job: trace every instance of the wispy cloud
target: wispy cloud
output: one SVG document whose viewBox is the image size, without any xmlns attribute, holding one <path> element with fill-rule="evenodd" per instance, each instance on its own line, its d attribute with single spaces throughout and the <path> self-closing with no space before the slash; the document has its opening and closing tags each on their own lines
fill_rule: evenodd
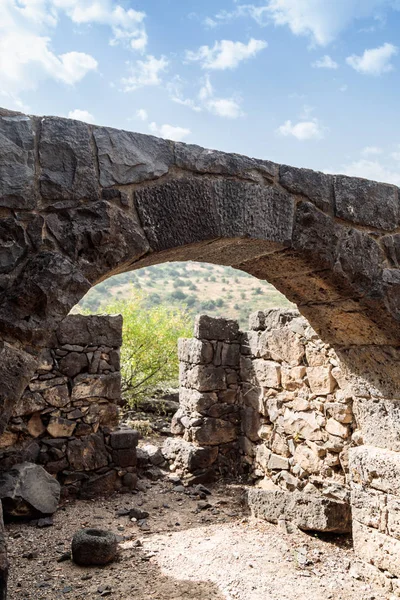
<svg viewBox="0 0 400 600">
<path fill-rule="evenodd" d="M 300 121 L 294 123 L 290 120 L 288 120 L 278 128 L 277 132 L 281 135 L 286 137 L 290 136 L 295 138 L 300 141 L 314 140 L 318 140 L 324 137 L 325 128 L 321 125 L 317 119 L 312 119 L 314 120 Z"/>
<path fill-rule="evenodd" d="M 154 122 L 151 122 L 149 125 L 150 132 L 157 136 L 175 141 L 181 141 L 191 134 L 191 130 L 187 128 L 166 124 L 159 126 Z"/>
<path fill-rule="evenodd" d="M 129 76 L 121 79 L 124 92 L 130 92 L 145 86 L 158 86 L 161 82 L 161 74 L 167 70 L 169 63 L 167 59 L 163 56 L 158 59 L 151 55 L 147 55 L 144 60 L 138 60 L 129 67 L 130 72 Z"/>
<path fill-rule="evenodd" d="M 253 57 L 268 46 L 266 41 L 251 38 L 247 44 L 240 42 L 236 42 L 229 40 L 223 40 L 215 43 L 212 48 L 206 45 L 202 46 L 196 51 L 186 51 L 186 60 L 193 62 L 200 62 L 203 69 L 212 70 L 217 70 L 234 69 L 243 61 Z"/>
<path fill-rule="evenodd" d="M 89 111 L 85 110 L 77 109 L 68 112 L 68 118 L 86 122 L 87 123 L 95 123 L 95 118 Z"/>
<path fill-rule="evenodd" d="M 391 59 L 398 54 L 398 47 L 397 47 L 390 43 L 386 43 L 379 47 L 372 49 L 366 49 L 361 56 L 355 55 L 348 56 L 346 60 L 347 64 L 357 71 L 363 74 L 378 76 L 391 71 L 394 69 Z"/>
<path fill-rule="evenodd" d="M 323 57 L 315 61 L 312 65 L 314 68 L 331 69 L 335 70 L 338 69 L 338 63 L 333 60 L 329 55 L 324 55 Z"/>
</svg>

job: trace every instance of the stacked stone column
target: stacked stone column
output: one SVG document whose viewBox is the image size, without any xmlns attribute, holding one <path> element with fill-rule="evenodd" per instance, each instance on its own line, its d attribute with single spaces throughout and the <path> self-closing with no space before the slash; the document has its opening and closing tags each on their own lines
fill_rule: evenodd
<svg viewBox="0 0 400 600">
<path fill-rule="evenodd" d="M 174 417 L 172 425 L 172 432 L 183 436 L 184 442 L 191 443 L 195 448 L 194 453 L 209 457 L 202 461 L 203 468 L 213 465 L 220 473 L 237 472 L 239 465 L 238 450 L 239 446 L 237 441 L 240 429 L 239 382 L 240 354 L 240 334 L 238 324 L 235 320 L 220 318 L 215 319 L 204 314 L 196 318 L 194 329 L 194 338 L 179 340 L 178 350 L 180 365 L 180 388 L 179 392 L 180 408 Z"/>
</svg>

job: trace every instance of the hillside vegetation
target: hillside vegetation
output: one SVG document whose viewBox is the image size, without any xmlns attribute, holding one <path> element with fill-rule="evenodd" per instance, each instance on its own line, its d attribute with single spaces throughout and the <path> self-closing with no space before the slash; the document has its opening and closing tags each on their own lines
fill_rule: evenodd
<svg viewBox="0 0 400 600">
<path fill-rule="evenodd" d="M 290 302 L 271 285 L 267 282 L 259 280 L 243 272 L 229 267 L 188 261 L 190 262 L 166 263 L 115 276 L 101 283 L 88 292 L 77 308 L 93 313 L 102 311 L 106 305 L 115 300 L 129 299 L 133 290 L 141 292 L 145 307 L 166 306 L 186 309 L 190 316 L 205 312 L 211 315 L 222 316 L 239 319 L 241 327 L 246 327 L 249 314 L 256 310 L 279 306 L 291 306 Z"/>
</svg>

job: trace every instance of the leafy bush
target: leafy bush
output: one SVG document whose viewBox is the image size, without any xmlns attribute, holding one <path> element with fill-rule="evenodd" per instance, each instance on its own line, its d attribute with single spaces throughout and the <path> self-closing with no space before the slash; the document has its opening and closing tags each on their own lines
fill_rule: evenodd
<svg viewBox="0 0 400 600">
<path fill-rule="evenodd" d="M 115 301 L 103 307 L 101 311 L 114 314 L 119 313 L 123 315 L 123 344 L 121 350 L 121 370 L 123 395 L 128 404 L 137 405 L 143 397 L 150 395 L 154 389 L 162 384 L 177 384 L 178 378 L 178 368 L 177 343 L 178 337 L 191 337 L 191 317 L 183 310 L 168 307 L 164 305 L 146 307 L 146 297 L 134 290 L 128 299 Z"/>
</svg>

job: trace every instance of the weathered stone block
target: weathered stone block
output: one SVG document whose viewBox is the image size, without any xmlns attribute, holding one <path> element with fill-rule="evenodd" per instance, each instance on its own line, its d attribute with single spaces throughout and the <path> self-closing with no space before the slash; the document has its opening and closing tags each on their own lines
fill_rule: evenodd
<svg viewBox="0 0 400 600">
<path fill-rule="evenodd" d="M 196 389 L 200 392 L 211 392 L 226 389 L 226 375 L 223 367 L 217 367 L 213 365 L 197 365 L 193 367 L 183 368 L 181 367 L 186 363 L 181 363 L 180 368 L 180 384 L 187 387 Z"/>
<path fill-rule="evenodd" d="M 286 362 L 292 366 L 297 366 L 301 364 L 305 351 L 305 347 L 301 340 L 299 335 L 290 330 L 287 326 L 283 328 L 269 331 L 261 334 L 260 344 L 263 338 L 266 337 L 267 346 L 273 360 Z"/>
<path fill-rule="evenodd" d="M 237 431 L 235 425 L 228 421 L 215 418 L 208 417 L 203 419 L 201 427 L 193 427 L 191 431 L 193 441 L 201 446 L 213 446 L 227 443 L 233 441 L 237 438 Z"/>
<path fill-rule="evenodd" d="M 123 449 L 113 450 L 112 454 L 113 462 L 118 466 L 124 468 L 132 466 L 133 468 L 136 464 L 136 448 L 136 447 Z"/>
<path fill-rule="evenodd" d="M 363 524 L 354 519 L 352 528 L 353 536 L 353 545 L 356 556 L 380 569 L 388 572 L 396 577 L 400 577 L 400 541 Z"/>
<path fill-rule="evenodd" d="M 260 426 L 260 416 L 259 411 L 248 406 L 241 409 L 241 420 L 242 428 L 244 435 L 252 441 L 255 442 L 260 439 L 258 433 Z"/>
<path fill-rule="evenodd" d="M 91 375 L 83 374 L 79 375 L 75 378 L 71 396 L 72 401 L 75 401 L 90 398 L 105 398 L 109 400 L 116 401 L 120 400 L 121 392 L 121 388 L 120 384 L 121 378 L 120 373 L 111 373 L 107 374 Z"/>
<path fill-rule="evenodd" d="M 252 360 L 251 372 L 247 376 L 245 372 L 246 380 L 256 384 L 263 387 L 279 388 L 281 379 L 281 367 L 279 363 L 261 359 Z"/>
<path fill-rule="evenodd" d="M 331 373 L 332 369 L 330 366 L 320 366 L 316 367 L 307 367 L 307 376 L 309 383 L 311 389 L 313 393 L 320 395 L 327 395 L 333 392 L 336 386 L 336 382 Z"/>
<path fill-rule="evenodd" d="M 123 449 L 128 449 L 136 447 L 138 443 L 139 435 L 137 431 L 132 429 L 125 428 L 112 432 L 110 435 L 110 443 L 112 448 L 116 450 Z"/>
<path fill-rule="evenodd" d="M 94 153 L 92 149 L 89 129 L 87 125 L 81 122 L 68 120 L 56 117 L 46 117 L 41 120 L 41 131 L 39 147 L 39 158 L 41 166 L 40 187 L 42 197 L 46 200 L 47 204 L 61 200 L 78 200 L 82 199 L 95 200 L 99 197 L 99 191 Z"/>
<path fill-rule="evenodd" d="M 319 441 L 323 440 L 323 433 L 321 429 L 321 424 L 314 412 L 294 412 L 287 408 L 286 407 L 282 421 L 282 426 L 286 434 L 293 437 L 313 441 Z"/>
<path fill-rule="evenodd" d="M 326 425 L 326 431 L 332 435 L 340 437 L 345 439 L 350 436 L 350 430 L 348 426 L 344 425 L 338 421 L 333 418 L 328 418 Z"/>
<path fill-rule="evenodd" d="M 100 434 L 90 434 L 92 435 L 80 437 L 79 439 L 69 440 L 67 448 L 67 456 L 70 466 L 70 468 L 76 471 L 91 471 L 108 465 L 108 455 L 104 443 L 103 436 Z"/>
<path fill-rule="evenodd" d="M 87 316 L 78 314 L 69 315 L 62 321 L 57 330 L 57 337 L 61 345 L 68 344 L 73 340 L 75 344 L 84 346 L 101 345 L 113 347 L 118 347 L 122 345 L 122 315 L 116 315 L 101 316 L 93 315 Z"/>
<path fill-rule="evenodd" d="M 223 343 L 222 345 L 221 358 L 221 362 L 222 366 L 228 366 L 235 367 L 239 366 L 240 356 L 240 345 L 237 343 Z"/>
<path fill-rule="evenodd" d="M 64 407 L 71 402 L 69 391 L 67 384 L 60 385 L 55 385 L 46 389 L 42 390 L 42 395 L 47 404 L 55 407 L 60 408 Z M 52 380 L 49 381 L 50 385 Z"/>
<path fill-rule="evenodd" d="M 337 216 L 348 221 L 389 231 L 395 229 L 399 223 L 399 211 L 398 190 L 396 186 L 356 178 L 352 178 L 338 175 L 334 177 L 335 201 L 335 212 Z"/>
<path fill-rule="evenodd" d="M 268 465 L 268 469 L 272 471 L 273 470 L 288 470 L 289 468 L 289 463 L 287 458 L 272 453 L 269 458 Z"/>
<path fill-rule="evenodd" d="M 162 452 L 165 459 L 171 462 L 174 462 L 178 468 L 181 468 L 188 472 L 193 472 L 199 469 L 204 469 L 209 467 L 216 461 L 218 454 L 218 447 L 214 446 L 200 447 L 179 438 L 167 438 L 164 443 L 162 448 Z"/>
<path fill-rule="evenodd" d="M 49 422 L 47 426 L 47 430 L 50 435 L 55 438 L 66 437 L 72 436 L 76 426 L 76 422 L 60 417 L 52 417 Z"/>
<path fill-rule="evenodd" d="M 212 340 L 217 340 L 229 342 L 238 341 L 239 335 L 239 326 L 237 321 L 230 319 L 209 317 L 208 315 L 200 315 L 196 317 L 194 327 L 194 336 L 199 339 Z"/>
<path fill-rule="evenodd" d="M 180 361 L 195 364 L 207 364 L 212 362 L 213 358 L 213 347 L 211 343 L 207 341 L 194 338 L 186 339 L 182 338 L 178 340 L 178 357 Z"/>
<path fill-rule="evenodd" d="M 400 453 L 381 449 L 366 445 L 349 449 L 349 466 L 351 481 L 357 484 L 370 487 L 376 490 L 396 495 L 400 495 Z"/>
<path fill-rule="evenodd" d="M 100 182 L 103 187 L 107 187 L 137 183 L 158 178 L 167 173 L 174 160 L 173 150 L 172 146 L 168 141 L 150 136 L 132 132 L 122 131 L 110 128 L 100 127 L 94 127 L 93 133 L 98 152 L 98 157 L 100 173 Z"/>
<path fill-rule="evenodd" d="M 30 209 L 34 208 L 36 201 L 34 187 L 34 135 L 31 118 L 21 115 L 0 117 L 0 206 L 15 209 Z"/>
<path fill-rule="evenodd" d="M 279 180 L 282 186 L 290 192 L 295 194 L 299 194 L 306 197 L 314 204 L 323 211 L 330 212 L 333 210 L 333 176 L 307 169 L 303 169 L 282 165 L 279 168 Z"/>
<path fill-rule="evenodd" d="M 216 403 L 218 402 L 217 394 L 212 392 L 208 393 L 199 391 L 194 389 L 183 387 L 179 387 L 179 399 L 180 407 L 189 413 L 193 412 L 197 412 L 201 414 L 207 414 L 208 409 Z"/>
<path fill-rule="evenodd" d="M 323 496 L 298 492 L 289 492 L 282 490 L 277 491 L 249 488 L 247 495 L 247 502 L 253 515 L 276 524 L 281 518 L 290 521 L 302 530 L 309 531 L 321 531 L 343 533 L 350 531 L 351 525 L 351 517 L 350 508 L 348 504 L 329 499 Z"/>
<path fill-rule="evenodd" d="M 332 402 L 325 404 L 325 409 L 326 413 L 337 421 L 344 424 L 350 424 L 354 420 L 354 416 L 352 411 L 351 406 L 342 402 Z"/>
</svg>

